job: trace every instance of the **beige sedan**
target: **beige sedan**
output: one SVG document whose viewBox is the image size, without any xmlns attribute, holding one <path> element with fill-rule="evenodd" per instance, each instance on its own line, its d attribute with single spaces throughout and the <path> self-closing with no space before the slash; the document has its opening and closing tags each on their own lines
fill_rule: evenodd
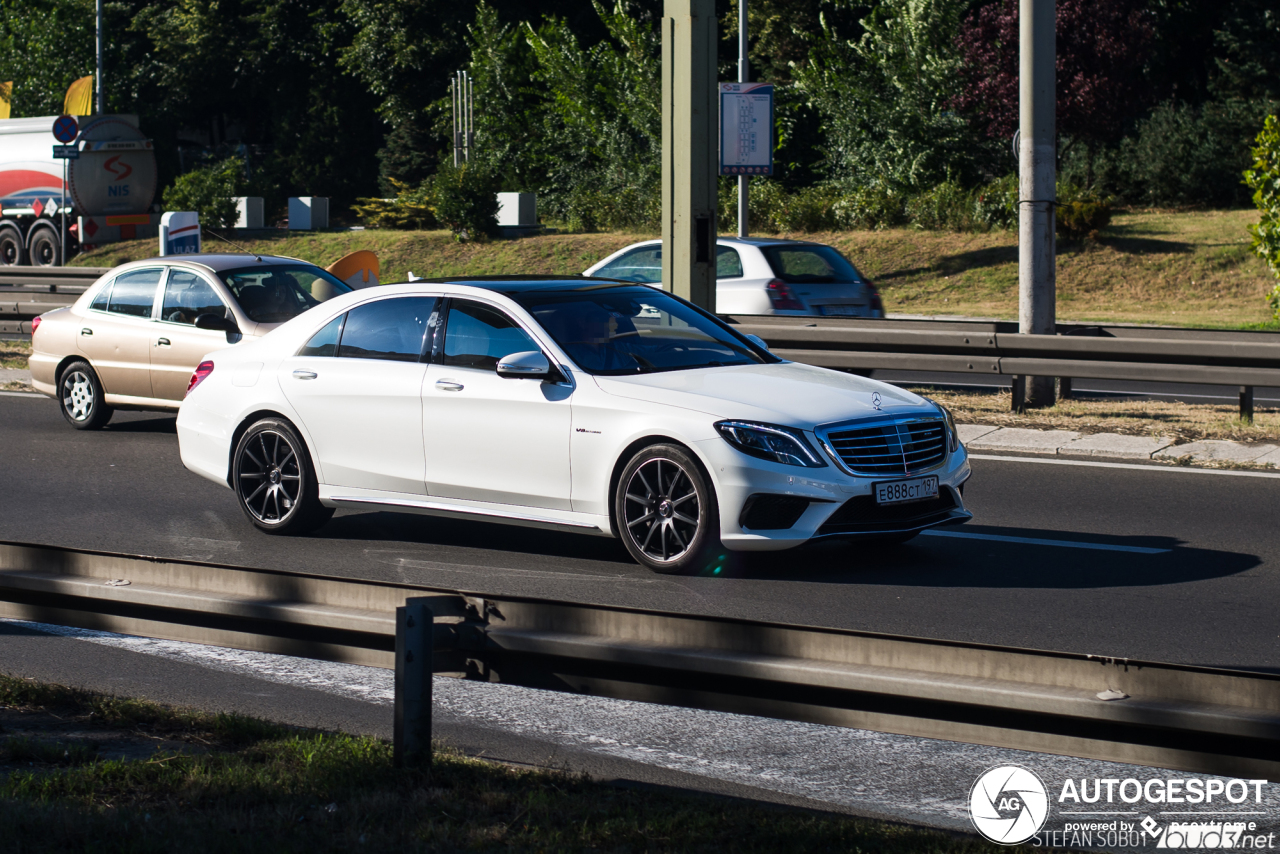
<svg viewBox="0 0 1280 854">
<path fill-rule="evenodd" d="M 98 429 L 107 423 L 115 409 L 176 411 L 198 364 L 206 353 L 261 336 L 308 309 L 352 288 L 321 268 L 297 259 L 246 254 L 199 254 L 146 259 L 115 268 L 89 288 L 74 305 L 45 314 L 33 323 L 33 352 L 29 364 L 35 389 L 59 401 L 65 418 L 76 429 Z"/>
</svg>

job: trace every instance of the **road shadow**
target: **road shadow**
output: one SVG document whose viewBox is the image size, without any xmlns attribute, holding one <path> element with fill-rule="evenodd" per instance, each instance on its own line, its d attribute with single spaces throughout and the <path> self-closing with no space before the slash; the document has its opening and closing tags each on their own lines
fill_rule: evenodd
<svg viewBox="0 0 1280 854">
<path fill-rule="evenodd" d="M 1176 538 L 1155 536 L 1145 537 L 1082 536 L 1076 532 L 969 525 L 950 530 L 965 533 L 1170 550 L 1153 554 L 939 536 L 924 534 L 902 545 L 881 545 L 851 541 L 818 541 L 788 552 L 735 555 L 718 575 L 743 579 L 909 587 L 1010 589 L 1080 589 L 1159 586 L 1215 579 L 1236 575 L 1260 565 L 1260 558 L 1250 554 L 1185 547 Z"/>
<path fill-rule="evenodd" d="M 117 413 L 109 423 L 103 428 L 104 432 L 113 433 L 127 433 L 176 434 L 176 416 L 159 416 L 147 413 L 130 414 L 123 418 L 121 413 Z"/>
<path fill-rule="evenodd" d="M 526 555 L 599 561 L 636 566 L 620 540 L 612 538 L 599 537 L 497 523 L 471 521 L 407 513 L 383 512 L 346 512 L 336 516 L 314 534 L 311 538 L 385 543 L 389 547 L 402 543 L 470 548 L 492 552 L 514 552 Z"/>
<path fill-rule="evenodd" d="M 1193 252 L 1192 244 L 1181 241 L 1131 236 L 1102 235 L 1095 240 L 1098 244 L 1125 254 L 1136 255 L 1179 254 Z"/>
</svg>

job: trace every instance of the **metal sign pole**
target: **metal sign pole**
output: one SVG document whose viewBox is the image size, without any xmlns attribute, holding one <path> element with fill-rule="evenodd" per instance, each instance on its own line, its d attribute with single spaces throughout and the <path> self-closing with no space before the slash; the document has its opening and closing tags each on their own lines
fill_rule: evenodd
<svg viewBox="0 0 1280 854">
<path fill-rule="evenodd" d="M 739 66 L 738 83 L 749 83 L 748 49 L 748 0 L 739 0 Z M 738 237 L 743 238 L 748 237 L 749 217 L 749 177 L 744 174 L 738 176 Z"/>
<path fill-rule="evenodd" d="M 63 170 L 60 214 L 61 212 L 61 234 L 60 247 L 61 257 L 60 266 L 66 267 L 66 197 L 67 175 L 67 159 L 63 158 Z"/>
</svg>

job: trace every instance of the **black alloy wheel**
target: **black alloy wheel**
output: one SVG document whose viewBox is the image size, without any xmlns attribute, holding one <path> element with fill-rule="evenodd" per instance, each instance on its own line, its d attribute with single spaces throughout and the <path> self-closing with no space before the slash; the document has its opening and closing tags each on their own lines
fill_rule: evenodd
<svg viewBox="0 0 1280 854">
<path fill-rule="evenodd" d="M 0 231 L 0 266 L 11 266 L 22 265 L 25 259 L 25 249 L 20 232 L 14 227 L 2 227 Z"/>
<path fill-rule="evenodd" d="M 29 249 L 30 263 L 34 266 L 40 266 L 44 267 L 57 266 L 60 262 L 60 246 L 57 234 L 50 228 L 40 228 L 31 236 Z"/>
<path fill-rule="evenodd" d="M 306 447 L 291 425 L 282 419 L 263 419 L 250 427 L 237 444 L 233 457 L 233 487 L 242 511 L 257 528 L 270 533 L 305 533 L 319 527 L 333 515 L 333 509 L 324 507 L 319 501 L 317 482 Z"/>
<path fill-rule="evenodd" d="M 96 373 L 86 361 L 76 361 L 66 367 L 58 381 L 60 409 L 65 418 L 72 427 L 81 430 L 96 430 L 101 428 L 112 418 L 113 410 L 105 402 L 103 389 Z"/>
<path fill-rule="evenodd" d="M 626 466 L 618 483 L 615 506 L 618 533 L 628 550 L 636 560 L 656 572 L 668 574 L 697 572 L 708 567 L 720 546 L 718 507 L 713 490 L 700 467 L 688 452 L 673 444 L 656 444 L 640 450 Z"/>
</svg>

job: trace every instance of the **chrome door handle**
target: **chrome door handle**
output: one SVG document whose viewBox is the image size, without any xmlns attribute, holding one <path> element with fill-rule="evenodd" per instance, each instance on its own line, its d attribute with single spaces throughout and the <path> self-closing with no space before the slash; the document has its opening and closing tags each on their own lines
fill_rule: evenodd
<svg viewBox="0 0 1280 854">
<path fill-rule="evenodd" d="M 308 380 L 316 379 L 318 375 L 316 372 L 301 370 L 296 370 L 292 372 L 295 379 Z"/>
<path fill-rule="evenodd" d="M 93 336 L 93 330 L 87 327 L 81 329 L 80 334 L 83 336 Z"/>
<path fill-rule="evenodd" d="M 170 340 L 162 337 L 157 340 L 157 346 L 171 346 Z"/>
<path fill-rule="evenodd" d="M 460 391 L 464 389 L 464 385 L 450 380 L 441 379 L 435 383 L 437 389 L 444 391 Z"/>
</svg>

